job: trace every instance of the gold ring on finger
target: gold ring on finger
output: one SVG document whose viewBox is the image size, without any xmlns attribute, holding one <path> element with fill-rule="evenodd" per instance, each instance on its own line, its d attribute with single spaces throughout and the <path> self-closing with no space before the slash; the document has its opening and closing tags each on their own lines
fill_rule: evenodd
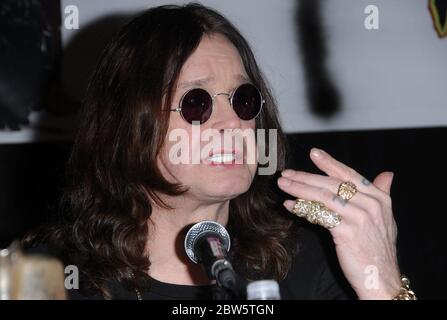
<svg viewBox="0 0 447 320">
<path fill-rule="evenodd" d="M 340 224 L 341 220 L 341 216 L 337 213 L 333 211 L 328 208 L 322 203 L 317 201 L 313 201 L 301 199 L 296 199 L 296 201 L 292 211 L 298 216 L 307 219 L 310 223 L 319 225 L 329 229 L 333 228 Z"/>
<path fill-rule="evenodd" d="M 357 192 L 357 188 L 355 184 L 351 182 L 347 181 L 340 184 L 338 190 L 337 195 L 341 198 L 347 201 L 349 201 Z"/>
</svg>

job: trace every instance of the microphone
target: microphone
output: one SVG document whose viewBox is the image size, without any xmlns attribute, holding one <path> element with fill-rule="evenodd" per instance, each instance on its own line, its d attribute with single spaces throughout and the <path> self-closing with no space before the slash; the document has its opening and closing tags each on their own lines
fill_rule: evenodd
<svg viewBox="0 0 447 320">
<path fill-rule="evenodd" d="M 186 253 L 191 261 L 197 264 L 199 263 L 204 266 L 210 278 L 216 280 L 218 285 L 227 289 L 235 295 L 239 295 L 239 289 L 237 281 L 237 277 L 230 262 L 227 258 L 231 243 L 229 235 L 226 229 L 221 225 L 213 221 L 202 221 L 192 226 L 188 231 L 185 237 L 184 246 Z"/>
</svg>

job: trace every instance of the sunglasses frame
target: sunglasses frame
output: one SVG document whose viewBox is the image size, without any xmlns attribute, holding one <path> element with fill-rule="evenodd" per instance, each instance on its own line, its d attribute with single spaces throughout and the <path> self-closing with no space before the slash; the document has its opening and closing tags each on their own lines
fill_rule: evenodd
<svg viewBox="0 0 447 320">
<path fill-rule="evenodd" d="M 174 108 L 169 111 L 175 112 L 179 112 L 183 120 L 192 125 L 196 122 L 200 121 L 194 121 L 192 123 L 185 119 L 183 115 L 181 106 L 184 98 L 187 94 L 194 90 L 198 89 L 203 90 L 208 93 L 211 98 L 212 102 L 211 111 L 210 117 L 202 123 L 198 124 L 201 125 L 209 121 L 213 115 L 214 111 L 215 103 L 215 98 L 220 95 L 226 95 L 228 98 L 231 106 L 234 111 L 233 102 L 233 98 L 235 93 L 238 89 L 244 85 L 250 85 L 254 87 L 258 92 L 261 99 L 261 105 L 258 112 L 252 119 L 248 120 L 241 119 L 237 113 L 235 112 L 241 120 L 245 121 L 249 121 L 255 119 L 260 113 L 265 103 L 265 99 L 264 99 L 260 90 L 256 86 L 251 83 L 243 83 L 238 86 L 230 93 L 217 93 L 213 95 L 208 92 L 208 91 L 204 89 L 199 87 L 190 89 L 185 92 L 182 96 L 179 103 L 179 107 Z"/>
</svg>

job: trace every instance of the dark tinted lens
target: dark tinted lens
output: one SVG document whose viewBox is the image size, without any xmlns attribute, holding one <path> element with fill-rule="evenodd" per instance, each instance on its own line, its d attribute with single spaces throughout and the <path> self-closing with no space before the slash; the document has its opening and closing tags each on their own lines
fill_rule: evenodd
<svg viewBox="0 0 447 320">
<path fill-rule="evenodd" d="M 205 122 L 210 118 L 212 111 L 212 99 L 208 92 L 202 89 L 193 89 L 185 94 L 182 100 L 181 107 L 181 111 L 183 118 L 187 121 L 192 124 L 194 120 L 197 121 L 201 124 Z"/>
<path fill-rule="evenodd" d="M 255 118 L 258 114 L 262 106 L 262 98 L 260 93 L 258 89 L 254 86 L 250 84 L 244 84 L 237 88 L 233 95 L 232 104 L 235 111 L 238 116 L 243 120 L 250 120 Z"/>
</svg>

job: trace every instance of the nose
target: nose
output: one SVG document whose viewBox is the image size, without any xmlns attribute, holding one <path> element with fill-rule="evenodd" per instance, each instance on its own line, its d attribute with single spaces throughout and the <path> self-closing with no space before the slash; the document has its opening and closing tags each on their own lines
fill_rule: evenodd
<svg viewBox="0 0 447 320">
<path fill-rule="evenodd" d="M 222 131 L 226 129 L 236 129 L 241 128 L 241 120 L 232 107 L 230 101 L 230 95 L 226 93 L 221 93 L 214 96 L 214 108 L 213 112 L 214 114 L 212 118 L 214 120 L 212 126 L 215 129 Z"/>
</svg>

